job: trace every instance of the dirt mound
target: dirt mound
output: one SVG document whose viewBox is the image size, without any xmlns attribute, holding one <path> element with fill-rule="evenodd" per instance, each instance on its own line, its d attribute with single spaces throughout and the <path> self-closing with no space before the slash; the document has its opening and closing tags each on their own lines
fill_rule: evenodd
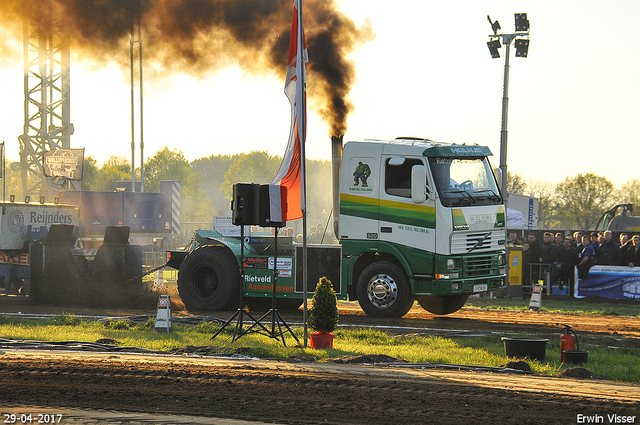
<svg viewBox="0 0 640 425">
<path fill-rule="evenodd" d="M 523 361 L 510 361 L 505 364 L 506 365 L 501 365 L 500 367 L 525 371 L 531 371 L 531 367 L 530 366 L 527 362 Z"/>
<path fill-rule="evenodd" d="M 565 377 L 577 378 L 592 379 L 603 379 L 596 375 L 587 369 L 582 367 L 574 367 L 565 370 L 561 372 L 558 376 Z"/>
</svg>

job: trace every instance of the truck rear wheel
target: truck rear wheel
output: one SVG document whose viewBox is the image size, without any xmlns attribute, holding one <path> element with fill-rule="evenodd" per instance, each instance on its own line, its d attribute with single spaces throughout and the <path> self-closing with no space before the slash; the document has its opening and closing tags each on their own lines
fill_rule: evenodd
<svg viewBox="0 0 640 425">
<path fill-rule="evenodd" d="M 389 262 L 382 261 L 373 263 L 366 267 L 358 279 L 357 290 L 358 302 L 365 313 L 371 316 L 378 317 L 402 317 L 408 312 L 413 303 L 413 299 L 408 281 L 405 275 L 400 268 Z"/>
<path fill-rule="evenodd" d="M 202 310 L 206 311 L 227 310 L 233 310 L 239 307 L 240 276 L 238 263 L 234 255 L 226 247 L 218 246 L 204 245 L 197 248 L 188 255 L 181 264 L 178 275 L 178 290 L 181 298 L 188 310 Z"/>
<path fill-rule="evenodd" d="M 459 310 L 467 302 L 468 295 L 437 296 L 431 295 L 429 296 L 421 296 L 417 297 L 418 302 L 424 309 L 433 314 L 440 315 L 444 315 L 453 313 Z"/>
</svg>

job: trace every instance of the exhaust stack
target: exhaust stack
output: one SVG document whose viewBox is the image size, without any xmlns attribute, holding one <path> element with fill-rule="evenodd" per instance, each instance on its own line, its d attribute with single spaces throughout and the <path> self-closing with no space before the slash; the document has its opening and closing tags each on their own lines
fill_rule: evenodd
<svg viewBox="0 0 640 425">
<path fill-rule="evenodd" d="M 331 136 L 332 160 L 332 172 L 333 204 L 333 210 L 334 234 L 337 239 L 339 239 L 339 213 L 340 193 L 340 189 L 339 185 L 340 181 L 340 174 L 343 145 L 343 135 Z"/>
</svg>

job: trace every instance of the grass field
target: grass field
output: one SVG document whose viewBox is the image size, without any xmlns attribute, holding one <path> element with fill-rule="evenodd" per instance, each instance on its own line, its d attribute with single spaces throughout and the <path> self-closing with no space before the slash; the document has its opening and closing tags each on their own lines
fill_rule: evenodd
<svg viewBox="0 0 640 425">
<path fill-rule="evenodd" d="M 510 360 L 505 356 L 503 343 L 498 335 L 487 335 L 478 337 L 446 338 L 431 336 L 398 336 L 371 329 L 357 330 L 338 329 L 335 333 L 334 350 L 317 350 L 294 347 L 295 341 L 288 335 L 286 348 L 279 341 L 260 334 L 250 334 L 232 344 L 227 334 L 222 334 L 212 341 L 211 337 L 220 325 L 211 322 L 194 325 L 174 324 L 172 333 L 160 333 L 155 331 L 153 318 L 144 324 L 133 325 L 123 320 L 104 323 L 84 320 L 72 315 L 59 315 L 49 320 L 35 321 L 25 321 L 4 318 L 0 319 L 0 338 L 18 340 L 59 341 L 81 341 L 92 342 L 105 338 L 116 340 L 120 345 L 164 351 L 187 346 L 208 346 L 223 347 L 261 358 L 286 358 L 294 356 L 314 357 L 317 361 L 325 361 L 333 357 L 343 356 L 383 354 L 410 362 L 425 362 L 485 366 L 502 366 Z M 594 346 L 589 348 L 588 370 L 603 378 L 617 381 L 640 382 L 640 351 L 631 349 L 614 349 Z M 640 306 L 633 304 L 613 304 L 597 307 L 585 302 L 548 301 L 543 304 L 549 311 L 579 314 L 589 314 L 638 316 Z M 560 360 L 560 339 L 548 343 L 545 361 L 526 360 L 533 371 L 555 376 L 572 365 L 562 364 Z M 519 310 L 528 308 L 528 301 L 520 301 L 480 298 L 470 300 L 467 307 L 478 308 Z M 302 340 L 302 328 L 295 328 L 295 334 Z"/>
</svg>

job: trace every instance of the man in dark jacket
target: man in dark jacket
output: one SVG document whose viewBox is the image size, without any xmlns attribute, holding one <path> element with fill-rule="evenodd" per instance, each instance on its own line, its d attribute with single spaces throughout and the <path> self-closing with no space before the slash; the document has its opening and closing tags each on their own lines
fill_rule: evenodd
<svg viewBox="0 0 640 425">
<path fill-rule="evenodd" d="M 540 247 L 540 253 L 539 262 L 545 264 L 550 264 L 556 261 L 557 253 L 556 248 L 553 242 L 554 240 L 553 234 L 549 232 L 545 232 L 543 236 L 543 243 Z"/>
<path fill-rule="evenodd" d="M 601 265 L 622 265 L 622 257 L 620 248 L 618 244 L 613 240 L 611 231 L 608 230 L 604 232 L 604 241 L 598 246 L 596 254 L 596 264 Z"/>
<path fill-rule="evenodd" d="M 580 231 L 575 231 L 573 235 L 572 245 L 577 251 L 579 254 L 584 248 L 584 246 L 582 241 L 583 233 Z"/>
<path fill-rule="evenodd" d="M 580 279 L 584 279 L 587 277 L 589 270 L 595 263 L 596 259 L 596 255 L 594 247 L 590 242 L 590 237 L 587 235 L 583 235 L 583 244 L 585 247 L 581 253 L 580 252 L 578 267 L 578 274 Z"/>
<path fill-rule="evenodd" d="M 530 245 L 528 241 L 524 241 L 523 246 L 522 258 L 523 270 L 523 283 L 527 286 L 533 283 L 537 283 L 538 271 L 536 267 L 533 271 L 531 265 L 531 264 L 537 261 L 533 256 L 533 253 L 530 249 Z"/>
<path fill-rule="evenodd" d="M 624 232 L 620 234 L 620 244 L 619 242 L 621 252 L 622 260 L 621 265 L 625 265 L 626 255 L 628 250 L 632 245 L 632 243 L 628 233 Z"/>
<path fill-rule="evenodd" d="M 549 232 L 545 232 L 543 235 L 543 242 L 540 246 L 540 252 L 539 263 L 543 265 L 541 270 L 544 272 L 545 271 L 550 273 L 551 285 L 555 284 L 557 282 L 559 275 L 554 271 L 558 270 L 551 266 L 557 261 L 558 252 L 555 246 L 554 242 L 554 238 L 553 234 Z"/>
<path fill-rule="evenodd" d="M 590 237 L 592 247 L 593 245 L 594 252 L 598 253 L 597 252 L 597 249 L 600 243 L 599 240 L 599 236 L 597 232 L 591 232 Z"/>
<path fill-rule="evenodd" d="M 535 233 L 531 232 L 527 235 L 527 239 L 529 243 L 529 249 L 530 249 L 535 262 L 539 262 L 540 254 L 540 244 L 536 237 Z"/>
<path fill-rule="evenodd" d="M 560 232 L 556 232 L 554 237 L 555 239 L 554 244 L 556 248 L 556 252 L 557 251 L 562 247 L 564 239 L 564 235 Z"/>
<path fill-rule="evenodd" d="M 627 251 L 627 254 L 625 263 L 630 267 L 640 267 L 640 235 L 636 234 L 631 239 L 632 244 Z"/>
<path fill-rule="evenodd" d="M 574 267 L 578 264 L 578 252 L 576 248 L 572 246 L 572 240 L 568 237 L 563 241 L 563 246 L 558 255 L 560 261 L 562 265 L 561 266 L 559 289 L 562 290 L 565 283 L 568 285 L 570 293 L 572 296 L 573 288 Z"/>
</svg>

